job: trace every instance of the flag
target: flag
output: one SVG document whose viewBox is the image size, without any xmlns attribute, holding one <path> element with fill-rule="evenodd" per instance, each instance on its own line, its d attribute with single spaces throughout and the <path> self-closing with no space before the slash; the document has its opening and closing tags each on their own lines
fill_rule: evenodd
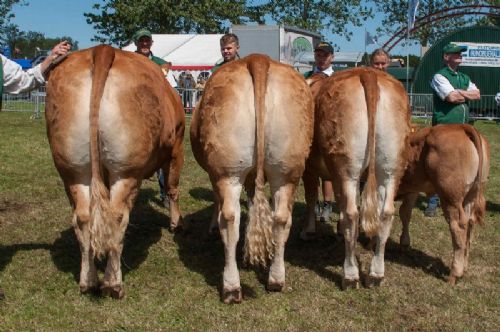
<svg viewBox="0 0 500 332">
<path fill-rule="evenodd" d="M 378 45 L 377 37 L 375 36 L 370 35 L 370 34 L 367 30 L 365 33 L 365 46 L 372 44 L 376 44 Z"/>
<path fill-rule="evenodd" d="M 414 26 L 416 14 L 418 8 L 419 2 L 419 0 L 410 0 L 408 3 L 408 13 L 407 17 L 408 23 L 407 21 L 408 27 L 408 33 Z"/>
</svg>

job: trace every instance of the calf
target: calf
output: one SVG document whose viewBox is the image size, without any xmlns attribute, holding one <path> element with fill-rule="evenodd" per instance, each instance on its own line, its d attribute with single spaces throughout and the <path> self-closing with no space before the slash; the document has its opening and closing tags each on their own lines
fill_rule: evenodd
<svg viewBox="0 0 500 332">
<path fill-rule="evenodd" d="M 420 192 L 439 195 L 444 216 L 449 225 L 453 246 L 453 255 L 452 266 L 449 278 L 450 284 L 455 284 L 457 278 L 462 277 L 468 266 L 468 260 L 472 230 L 474 224 L 482 224 L 485 210 L 484 188 L 489 172 L 489 145 L 486 139 L 473 127 L 469 125 L 453 124 L 451 125 L 439 125 L 434 127 L 422 129 L 410 135 L 410 143 L 408 147 L 409 164 L 398 190 L 398 195 L 403 201 L 400 210 L 400 215 L 403 226 L 400 242 L 403 246 L 410 246 L 409 225 L 412 209 Z"/>
</svg>

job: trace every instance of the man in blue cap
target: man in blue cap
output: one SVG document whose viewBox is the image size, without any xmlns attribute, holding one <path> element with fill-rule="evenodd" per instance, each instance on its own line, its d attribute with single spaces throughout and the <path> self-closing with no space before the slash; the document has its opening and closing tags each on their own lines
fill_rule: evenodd
<svg viewBox="0 0 500 332">
<path fill-rule="evenodd" d="M 334 59 L 334 50 L 331 44 L 325 41 L 321 41 L 314 49 L 314 54 L 315 64 L 314 69 L 303 74 L 306 79 L 317 73 L 322 73 L 330 77 L 333 73 L 332 63 Z M 328 221 L 332 212 L 333 200 L 333 185 L 331 181 L 322 179 L 322 183 L 323 205 L 317 202 L 316 211 L 317 215 L 321 213 L 320 217 L 320 221 L 324 222 Z"/>
<path fill-rule="evenodd" d="M 454 43 L 449 43 L 443 47 L 443 58 L 445 66 L 436 73 L 431 81 L 434 97 L 434 109 L 432 121 L 432 125 L 443 124 L 463 124 L 469 122 L 469 112 L 468 101 L 480 99 L 480 91 L 467 75 L 458 71 L 458 67 L 462 62 L 462 52 L 466 51 L 468 47 L 458 45 Z M 440 199 L 435 195 L 429 199 L 428 206 L 424 214 L 429 217 L 436 216 L 436 209 Z"/>
</svg>

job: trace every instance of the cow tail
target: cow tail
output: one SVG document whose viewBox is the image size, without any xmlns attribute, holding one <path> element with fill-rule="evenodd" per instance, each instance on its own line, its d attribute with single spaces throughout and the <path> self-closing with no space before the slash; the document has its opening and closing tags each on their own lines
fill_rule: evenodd
<svg viewBox="0 0 500 332">
<path fill-rule="evenodd" d="M 479 163 L 477 175 L 473 185 L 473 189 L 475 194 L 473 205 L 472 216 L 473 216 L 472 221 L 477 224 L 484 225 L 484 218 L 486 203 L 484 196 L 482 185 L 482 175 L 484 159 L 482 140 L 481 136 L 477 130 L 473 127 L 468 125 L 463 125 L 463 128 L 468 137 L 470 138 L 473 143 L 478 154 Z"/>
<path fill-rule="evenodd" d="M 379 98 L 379 92 L 377 76 L 369 72 L 363 72 L 360 77 L 360 80 L 364 90 L 368 114 L 368 139 L 369 159 L 367 181 L 362 194 L 360 211 L 361 217 L 361 226 L 366 235 L 371 237 L 377 234 L 379 226 L 378 203 L 378 198 L 376 174 L 375 167 L 376 161 L 375 122 L 377 105 Z"/>
<path fill-rule="evenodd" d="M 104 183 L 101 172 L 99 130 L 98 124 L 100 103 L 103 95 L 105 83 L 110 69 L 114 60 L 115 53 L 112 47 L 105 45 L 101 45 L 93 49 L 92 58 L 92 83 L 90 101 L 90 150 L 91 166 L 90 223 L 91 245 L 95 256 L 102 258 L 109 250 L 111 246 L 110 243 L 114 233 L 115 215 L 110 207 L 109 191 Z"/>
<path fill-rule="evenodd" d="M 265 95 L 267 83 L 267 78 L 270 62 L 268 57 L 260 55 L 252 55 L 247 58 L 247 63 L 248 69 L 252 77 L 254 89 L 254 98 L 256 122 L 256 163 L 257 173 L 255 182 L 256 188 L 252 204 L 249 210 L 249 221 L 247 226 L 244 250 L 244 259 L 252 265 L 261 265 L 265 267 L 274 254 L 273 227 L 273 220 L 271 210 L 267 199 L 264 192 L 265 181 L 264 166 L 265 144 L 264 140 L 265 134 L 265 120 Z"/>
</svg>

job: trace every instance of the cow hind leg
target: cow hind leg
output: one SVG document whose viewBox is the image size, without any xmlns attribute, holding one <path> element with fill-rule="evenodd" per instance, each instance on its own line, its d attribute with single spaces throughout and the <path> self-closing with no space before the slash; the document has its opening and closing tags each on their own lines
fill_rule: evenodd
<svg viewBox="0 0 500 332">
<path fill-rule="evenodd" d="M 274 227 L 273 228 L 273 235 L 275 243 L 274 253 L 270 268 L 267 289 L 271 291 L 280 291 L 283 289 L 285 282 L 285 275 L 284 254 L 286 241 L 287 241 L 292 223 L 292 211 L 294 195 L 296 185 L 292 183 L 281 185 L 271 182 L 271 190 L 273 194 L 274 209 L 273 218 Z"/>
<path fill-rule="evenodd" d="M 318 176 L 311 172 L 306 168 L 306 169 L 303 175 L 303 180 L 305 193 L 306 207 L 307 210 L 305 222 L 300 234 L 300 238 L 303 240 L 309 240 L 315 237 L 316 231 L 316 219 L 315 206 L 318 199 L 318 192 L 319 180 Z"/>
<path fill-rule="evenodd" d="M 222 296 L 222 301 L 227 304 L 242 302 L 242 294 L 239 273 L 236 261 L 236 249 L 239 238 L 239 231 L 241 208 L 239 202 L 241 191 L 243 186 L 239 180 L 234 178 L 226 178 L 216 182 L 214 188 L 220 200 L 220 205 L 221 209 L 218 218 L 220 234 L 224 245 L 225 263 L 223 274 Z"/>
<path fill-rule="evenodd" d="M 79 243 L 81 254 L 81 260 L 80 279 L 79 284 L 81 293 L 95 292 L 98 287 L 98 278 L 94 258 L 94 254 L 91 246 L 90 229 L 90 215 L 89 213 L 90 207 L 89 186 L 81 184 L 72 184 L 67 187 L 67 191 L 69 195 L 74 207 L 73 217 L 72 221 L 76 236 Z"/>
<path fill-rule="evenodd" d="M 400 217 L 402 224 L 402 232 L 400 236 L 400 246 L 402 249 L 409 248 L 411 243 L 409 231 L 409 225 L 411 220 L 412 210 L 418 197 L 418 193 L 411 193 L 404 196 L 403 201 L 400 207 L 399 211 Z"/>
<path fill-rule="evenodd" d="M 447 202 L 443 202 L 443 210 L 446 220 L 448 221 L 452 239 L 453 249 L 453 257 L 450 275 L 448 280 L 450 284 L 455 284 L 458 278 L 462 277 L 466 266 L 465 262 L 469 228 L 469 223 L 461 204 L 450 204 Z"/>
<path fill-rule="evenodd" d="M 101 287 L 101 291 L 104 296 L 110 296 L 119 299 L 123 297 L 125 293 L 123 287 L 121 265 L 121 257 L 123 249 L 123 244 L 125 232 L 128 225 L 130 212 L 138 192 L 139 182 L 134 178 L 127 178 L 115 179 L 111 178 L 112 183 L 110 195 L 110 199 L 111 207 L 117 216 L 117 220 L 108 221 L 116 223 L 112 239 L 109 240 L 111 244 L 107 259 L 107 264 L 103 281 Z"/>
<path fill-rule="evenodd" d="M 379 211 L 381 211 L 379 229 L 376 238 L 376 246 L 374 255 L 371 262 L 370 271 L 367 286 L 380 285 L 385 275 L 385 263 L 384 259 L 385 255 L 385 246 L 388 238 L 389 238 L 393 220 L 394 210 L 394 199 L 396 188 L 394 179 L 392 178 L 386 180 L 384 186 L 379 186 L 378 194 L 379 196 Z"/>
<path fill-rule="evenodd" d="M 358 263 L 355 255 L 356 251 L 355 251 L 358 234 L 358 227 L 359 213 L 356 202 L 357 190 L 358 182 L 353 180 L 344 180 L 342 184 L 342 193 L 336 196 L 339 202 L 342 213 L 342 219 L 341 223 L 343 236 L 345 241 L 345 257 L 343 267 L 344 271 L 344 275 L 342 283 L 342 287 L 344 290 L 350 288 L 359 288 L 359 272 Z M 340 192 L 341 188 L 334 188 L 335 193 Z M 338 181 L 334 181 L 334 186 Z"/>
<path fill-rule="evenodd" d="M 170 204 L 169 208 L 170 216 L 170 231 L 176 231 L 186 229 L 187 225 L 183 221 L 179 206 L 179 185 L 180 173 L 184 162 L 182 144 L 180 146 L 176 145 L 173 150 L 174 152 L 171 160 L 169 164 L 163 168 L 166 184 L 166 192 L 168 196 Z"/>
</svg>

